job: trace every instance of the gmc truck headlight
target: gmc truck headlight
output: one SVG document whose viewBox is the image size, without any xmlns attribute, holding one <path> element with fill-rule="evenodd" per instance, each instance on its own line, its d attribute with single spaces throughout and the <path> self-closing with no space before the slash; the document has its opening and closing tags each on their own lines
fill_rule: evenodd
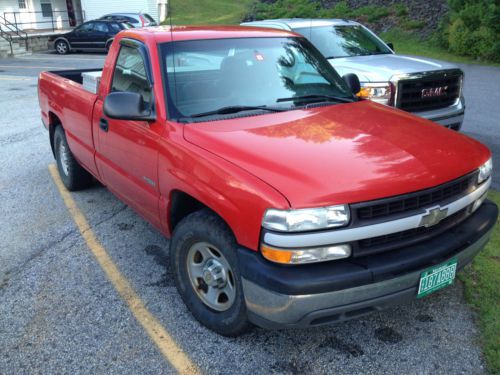
<svg viewBox="0 0 500 375">
<path fill-rule="evenodd" d="M 386 81 L 381 83 L 361 83 L 361 89 L 357 96 L 364 99 L 368 99 L 385 105 L 389 105 L 391 101 L 392 95 L 392 85 Z"/>
<path fill-rule="evenodd" d="M 261 254 L 267 259 L 276 263 L 287 264 L 304 264 L 322 262 L 335 260 L 349 257 L 351 254 L 351 246 L 347 244 L 335 245 L 322 247 L 298 249 L 287 249 L 275 248 L 265 244 L 261 244 Z"/>
<path fill-rule="evenodd" d="M 316 230 L 344 226 L 348 224 L 350 217 L 348 205 L 337 205 L 326 207 L 305 209 L 289 210 L 268 209 L 264 215 L 262 226 L 267 229 L 283 232 L 296 232 Z"/>
<path fill-rule="evenodd" d="M 488 161 L 481 166 L 479 168 L 478 180 L 478 184 L 480 184 L 486 180 L 491 176 L 493 168 L 493 164 L 492 159 L 491 157 Z"/>
</svg>

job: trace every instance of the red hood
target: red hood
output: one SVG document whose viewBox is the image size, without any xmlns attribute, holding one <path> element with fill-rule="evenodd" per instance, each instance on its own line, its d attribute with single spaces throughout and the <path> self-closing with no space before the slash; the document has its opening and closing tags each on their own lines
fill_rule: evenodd
<svg viewBox="0 0 500 375">
<path fill-rule="evenodd" d="M 471 138 L 410 114 L 368 101 L 349 104 L 341 104 L 306 110 L 300 110 L 227 120 L 185 125 L 184 135 L 186 140 L 224 158 L 241 167 L 274 187 L 284 195 L 295 208 L 359 202 L 411 192 L 441 184 L 471 172 L 487 160 L 490 154 L 487 148 Z"/>
</svg>

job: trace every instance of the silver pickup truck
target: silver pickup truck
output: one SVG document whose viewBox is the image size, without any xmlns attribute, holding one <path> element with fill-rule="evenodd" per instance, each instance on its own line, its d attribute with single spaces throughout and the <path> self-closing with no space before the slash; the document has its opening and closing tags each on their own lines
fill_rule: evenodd
<svg viewBox="0 0 500 375">
<path fill-rule="evenodd" d="M 462 94 L 463 72 L 457 67 L 449 63 L 425 58 L 395 54 L 391 43 L 386 44 L 365 26 L 353 21 L 334 19 L 276 19 L 243 23 L 242 25 L 282 29 L 297 32 L 310 40 L 330 62 L 340 75 L 355 73 L 359 78 L 362 88 L 358 96 L 384 104 L 393 106 L 438 123 L 455 130 L 460 130 L 464 118 L 465 104 Z"/>
</svg>

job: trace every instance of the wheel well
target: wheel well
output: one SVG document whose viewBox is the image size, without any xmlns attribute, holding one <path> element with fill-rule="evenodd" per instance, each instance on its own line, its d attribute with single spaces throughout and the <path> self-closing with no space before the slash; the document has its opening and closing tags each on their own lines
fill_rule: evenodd
<svg viewBox="0 0 500 375">
<path fill-rule="evenodd" d="M 181 191 L 174 191 L 171 195 L 171 203 L 170 207 L 169 218 L 170 230 L 173 231 L 176 226 L 183 218 L 192 213 L 208 207 L 196 199 L 189 195 Z"/>
<path fill-rule="evenodd" d="M 62 126 L 62 122 L 60 120 L 57 115 L 56 116 L 53 112 L 49 112 L 49 133 L 50 143 L 53 155 L 55 156 L 54 143 L 54 138 L 55 130 L 58 126 Z"/>
</svg>

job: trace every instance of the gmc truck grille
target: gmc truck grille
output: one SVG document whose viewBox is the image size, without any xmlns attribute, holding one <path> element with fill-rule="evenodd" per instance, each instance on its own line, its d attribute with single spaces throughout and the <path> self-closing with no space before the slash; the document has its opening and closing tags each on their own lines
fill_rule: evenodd
<svg viewBox="0 0 500 375">
<path fill-rule="evenodd" d="M 396 107 L 409 112 L 429 111 L 448 107 L 454 104 L 460 96 L 462 79 L 462 73 L 459 71 L 446 72 L 419 78 L 402 79 L 397 84 L 397 90 Z"/>
<path fill-rule="evenodd" d="M 471 191 L 477 180 L 477 171 L 437 187 L 399 196 L 368 202 L 351 205 L 355 215 L 352 219 L 361 222 L 375 219 L 379 219 L 404 213 L 426 207 L 430 207 L 459 196 Z"/>
</svg>

